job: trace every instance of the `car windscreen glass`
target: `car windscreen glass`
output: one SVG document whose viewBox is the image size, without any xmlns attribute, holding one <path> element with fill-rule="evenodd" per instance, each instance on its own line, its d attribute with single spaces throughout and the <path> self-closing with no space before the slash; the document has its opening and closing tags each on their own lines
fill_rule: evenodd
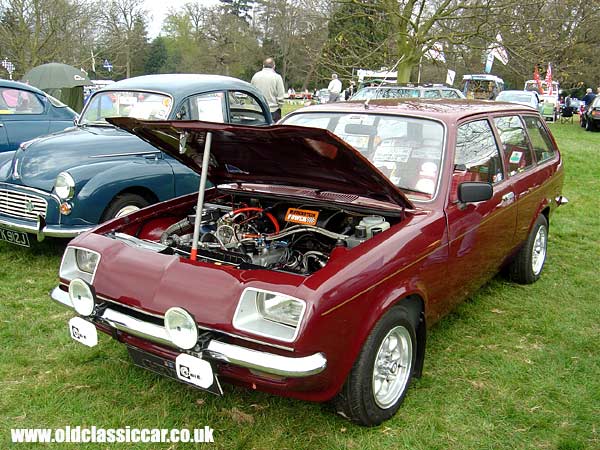
<svg viewBox="0 0 600 450">
<path fill-rule="evenodd" d="M 81 125 L 92 124 L 109 125 L 105 120 L 108 117 L 130 117 L 145 120 L 164 120 L 168 118 L 172 107 L 172 99 L 166 95 L 147 92 L 103 91 L 93 96 L 86 107 L 82 114 L 79 122 Z"/>
<path fill-rule="evenodd" d="M 437 189 L 443 150 L 444 130 L 442 125 L 434 121 L 409 117 L 371 114 L 341 113 L 331 113 L 297 113 L 284 119 L 284 124 L 328 129 L 354 147 L 398 187 L 409 192 L 415 192 L 430 198 L 434 196 Z"/>
</svg>

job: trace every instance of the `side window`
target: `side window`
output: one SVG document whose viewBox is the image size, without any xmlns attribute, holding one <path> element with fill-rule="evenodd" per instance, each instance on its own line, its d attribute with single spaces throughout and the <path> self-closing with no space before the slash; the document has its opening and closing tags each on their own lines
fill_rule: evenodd
<svg viewBox="0 0 600 450">
<path fill-rule="evenodd" d="M 528 141 L 527 134 L 519 116 L 495 117 L 494 122 L 499 134 L 502 145 L 502 149 L 503 157 L 508 168 L 509 176 L 512 176 L 533 166 L 533 159 Z"/>
<path fill-rule="evenodd" d="M 199 120 L 220 123 L 224 123 L 225 112 L 224 92 L 211 92 L 197 95 L 190 97 L 184 104 L 177 114 L 177 118 L 183 120 Z"/>
<path fill-rule="evenodd" d="M 434 99 L 441 98 L 441 95 L 439 90 L 435 89 L 427 89 L 429 90 L 424 90 L 424 94 L 423 97 L 426 98 Z"/>
<path fill-rule="evenodd" d="M 263 125 L 267 125 L 267 120 L 259 102 L 252 96 L 246 93 L 237 91 L 230 91 L 228 94 L 230 114 L 230 122 L 234 124 L 250 125 L 252 126 Z"/>
<path fill-rule="evenodd" d="M 455 158 L 455 169 L 454 174 L 455 178 L 459 178 L 459 182 L 470 181 L 480 181 L 492 183 L 497 183 L 503 179 L 503 171 L 499 151 L 491 128 L 487 120 L 480 120 L 461 125 L 458 129 Z"/>
<path fill-rule="evenodd" d="M 524 118 L 535 155 L 538 163 L 554 158 L 555 154 L 555 150 L 552 142 L 541 122 L 537 117 L 529 116 L 525 116 Z"/>
<path fill-rule="evenodd" d="M 449 98 L 456 99 L 460 98 L 457 92 L 453 90 L 442 90 L 442 97 L 445 98 Z"/>
<path fill-rule="evenodd" d="M 31 92 L 13 89 L 0 88 L 0 114 L 42 114 L 44 110 L 44 106 L 37 96 Z"/>
</svg>

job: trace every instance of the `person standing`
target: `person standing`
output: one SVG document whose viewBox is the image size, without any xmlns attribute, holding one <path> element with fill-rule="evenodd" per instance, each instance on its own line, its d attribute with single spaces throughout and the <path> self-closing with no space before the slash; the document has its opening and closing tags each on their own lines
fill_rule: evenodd
<svg viewBox="0 0 600 450">
<path fill-rule="evenodd" d="M 328 103 L 333 103 L 339 101 L 340 96 L 342 89 L 342 83 L 338 78 L 337 74 L 333 73 L 330 82 L 328 86 L 329 95 L 329 99 Z"/>
<path fill-rule="evenodd" d="M 582 100 L 585 104 L 586 108 L 589 106 L 596 96 L 593 92 L 591 88 L 587 88 L 586 93 Z"/>
<path fill-rule="evenodd" d="M 264 60 L 262 70 L 254 74 L 251 80 L 251 84 L 257 88 L 265 97 L 268 103 L 274 123 L 281 119 L 281 108 L 284 102 L 284 98 L 285 92 L 282 77 L 275 70 L 275 61 L 270 57 Z"/>
</svg>

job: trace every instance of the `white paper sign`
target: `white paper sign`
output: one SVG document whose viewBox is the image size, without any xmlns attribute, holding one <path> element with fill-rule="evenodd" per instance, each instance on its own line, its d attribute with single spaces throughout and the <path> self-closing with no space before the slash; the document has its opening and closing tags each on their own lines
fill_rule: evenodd
<svg viewBox="0 0 600 450">
<path fill-rule="evenodd" d="M 93 324 L 85 320 L 80 317 L 75 317 L 69 320 L 69 331 L 72 338 L 77 341 L 87 346 L 92 347 L 96 346 L 98 343 L 98 336 L 96 328 Z"/>
<path fill-rule="evenodd" d="M 214 383 L 214 376 L 210 363 L 206 361 L 187 354 L 179 354 L 176 359 L 176 370 L 178 378 L 186 382 L 191 383 L 205 389 L 209 388 Z"/>
</svg>

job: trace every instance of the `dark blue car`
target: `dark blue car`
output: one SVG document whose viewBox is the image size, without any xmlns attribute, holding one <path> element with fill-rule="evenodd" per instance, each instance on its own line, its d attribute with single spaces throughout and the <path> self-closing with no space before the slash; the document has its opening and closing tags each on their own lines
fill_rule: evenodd
<svg viewBox="0 0 600 450">
<path fill-rule="evenodd" d="M 128 214 L 150 204 L 198 190 L 199 177 L 191 170 L 144 141 L 107 123 L 105 117 L 133 117 L 146 120 L 199 120 L 261 126 L 269 125 L 272 121 L 268 106 L 263 96 L 250 84 L 234 78 L 212 75 L 173 74 L 145 76 L 123 80 L 96 92 L 89 100 L 75 126 L 61 132 L 24 142 L 17 151 L 0 153 L 0 240 L 29 246 L 28 232 L 41 239 L 45 237 L 72 237 L 106 220 Z"/>
<path fill-rule="evenodd" d="M 6 80 L 0 80 L 0 152 L 18 149 L 19 145 L 23 142 L 42 135 L 59 131 L 72 126 L 77 114 L 73 110 L 37 88 L 22 83 Z"/>
</svg>

